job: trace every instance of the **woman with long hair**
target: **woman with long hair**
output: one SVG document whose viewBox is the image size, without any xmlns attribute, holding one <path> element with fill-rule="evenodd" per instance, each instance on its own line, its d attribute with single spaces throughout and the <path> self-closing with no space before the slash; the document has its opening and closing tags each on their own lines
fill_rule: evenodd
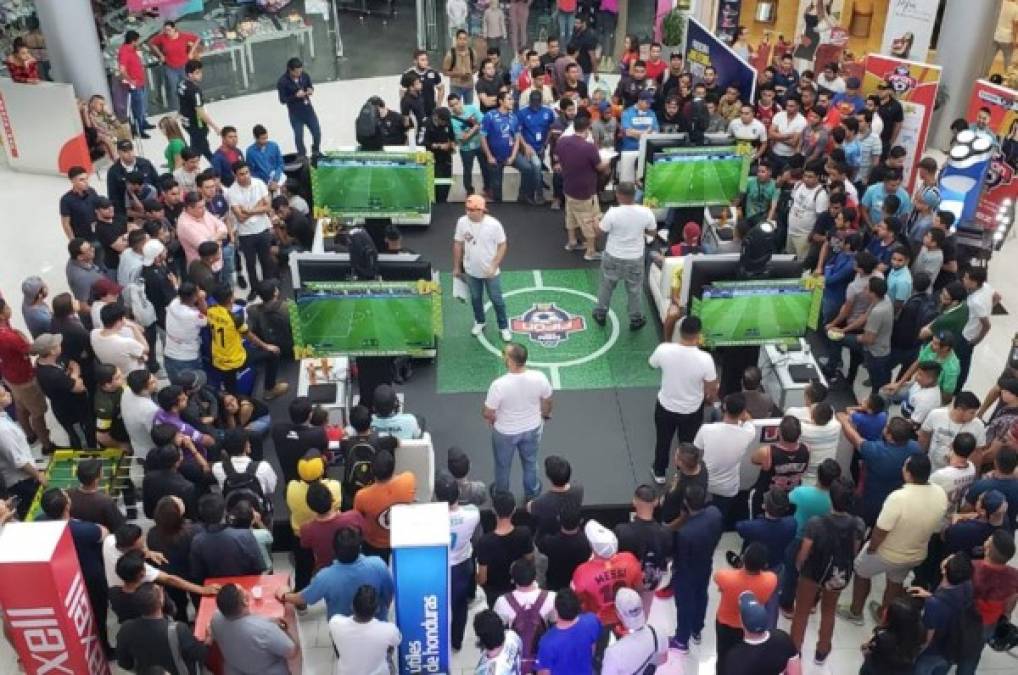
<svg viewBox="0 0 1018 675">
<path fill-rule="evenodd" d="M 174 117 L 167 115 L 160 119 L 158 123 L 159 128 L 167 139 L 168 145 L 165 151 L 164 155 L 166 159 L 168 170 L 171 172 L 182 166 L 183 162 L 180 152 L 188 146 L 180 126 Z"/>
<path fill-rule="evenodd" d="M 921 613 L 912 598 L 898 598 L 889 605 L 881 625 L 874 629 L 873 637 L 862 646 L 865 660 L 860 670 L 860 675 L 911 675 L 916 660 L 925 643 L 925 630 L 921 621 Z"/>
<path fill-rule="evenodd" d="M 634 34 L 627 34 L 624 39 L 623 51 L 620 60 L 620 73 L 624 75 L 628 73 L 629 68 L 632 63 L 639 60 L 640 46 L 640 42 L 638 36 Z"/>
<path fill-rule="evenodd" d="M 750 61 L 753 50 L 748 41 L 748 29 L 744 26 L 739 25 L 736 31 L 735 38 L 731 47 L 733 51 L 748 63 Z"/>
<path fill-rule="evenodd" d="M 166 495 L 158 501 L 153 513 L 154 526 L 147 532 L 146 543 L 148 549 L 162 553 L 168 561 L 161 568 L 164 572 L 186 578 L 190 576 L 189 560 L 191 545 L 195 532 L 195 527 L 185 520 L 185 505 L 182 499 L 176 496 Z M 165 590 L 177 606 L 177 621 L 187 621 L 187 594 L 179 589 L 166 587 Z M 195 609 L 198 605 L 196 600 Z"/>
<path fill-rule="evenodd" d="M 94 130 L 97 140 L 103 147 L 112 162 L 117 160 L 115 149 L 118 138 L 117 134 L 120 123 L 109 109 L 105 99 L 102 95 L 96 94 L 91 97 L 83 111 L 83 118 L 86 128 Z"/>
</svg>

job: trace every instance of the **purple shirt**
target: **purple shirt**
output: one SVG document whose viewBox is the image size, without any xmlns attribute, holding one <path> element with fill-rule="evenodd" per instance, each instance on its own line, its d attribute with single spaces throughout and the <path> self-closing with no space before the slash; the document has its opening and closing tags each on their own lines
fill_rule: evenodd
<svg viewBox="0 0 1018 675">
<path fill-rule="evenodd" d="M 176 428 L 178 432 L 188 437 L 198 448 L 204 434 L 185 422 L 177 415 L 159 409 L 154 416 L 153 426 L 160 424 L 167 424 Z"/>
<path fill-rule="evenodd" d="M 578 135 L 563 136 L 557 143 L 555 151 L 562 169 L 563 189 L 565 195 L 573 199 L 582 200 L 589 200 L 597 193 L 598 175 L 597 168 L 601 161 L 598 149 L 583 137 Z"/>
</svg>

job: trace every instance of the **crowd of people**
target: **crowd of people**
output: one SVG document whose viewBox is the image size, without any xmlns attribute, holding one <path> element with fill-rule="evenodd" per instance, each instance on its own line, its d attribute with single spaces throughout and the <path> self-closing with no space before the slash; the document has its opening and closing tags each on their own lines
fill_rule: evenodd
<svg viewBox="0 0 1018 675">
<path fill-rule="evenodd" d="M 795 70 L 789 55 L 765 70 L 750 101 L 708 69 L 698 79 L 656 42 L 643 61 L 628 42 L 613 91 L 593 74 L 603 42 L 584 15 L 560 0 L 561 34 L 540 55 L 513 31 L 513 62 L 504 64 L 497 46 L 476 54 L 463 29 L 437 71 L 422 50 L 402 77 L 399 111 L 372 96 L 354 124 L 363 150 L 415 143 L 433 151 L 437 178 L 451 178 L 454 152 L 462 159 L 466 209 L 454 233 L 454 270 L 470 287 L 476 336 L 485 329 L 484 292 L 494 305 L 507 371 L 487 392 L 482 414 L 491 427 L 496 474 L 487 482 L 471 476 L 469 454 L 454 446 L 434 481 L 434 500 L 450 505 L 451 648 L 461 650 L 471 607 L 480 653 L 479 675 L 646 672 L 701 645 L 712 583 L 722 595 L 715 622 L 718 673 L 801 673 L 804 655 L 823 665 L 832 652 L 837 621 L 873 625 L 862 673 L 974 673 L 987 640 L 1006 624 L 1018 597 L 1014 535 L 1018 506 L 1018 371 L 1009 367 L 987 393 L 967 389 L 974 348 L 986 338 L 997 297 L 983 268 L 960 259 L 951 211 L 941 210 L 935 159 L 923 157 L 913 192 L 903 189 L 902 107 L 886 82 L 870 97 L 832 62 L 820 76 Z M 386 512 L 418 497 L 415 475 L 394 470 L 400 443 L 423 435 L 424 421 L 401 409 L 393 387 L 383 385 L 338 428 L 304 396 L 289 400 L 286 420 L 271 419 L 267 402 L 288 393 L 278 368 L 294 347 L 281 283 L 290 252 L 309 248 L 314 230 L 299 186 L 287 181 L 279 146 L 260 123 L 243 151 L 236 127 L 217 124 L 205 106 L 194 40 L 169 22 L 158 43 L 167 69 L 175 73 L 178 112 L 157 124 L 168 140 L 164 172 L 111 131 L 98 135 L 114 160 L 100 196 L 80 166 L 67 172 L 72 188 L 60 199 L 68 291 L 54 295 L 37 275 L 23 280 L 21 312 L 28 336 L 13 325 L 14 303 L 0 299 L 0 408 L 15 407 L 17 421 L 0 412 L 0 471 L 8 501 L 0 502 L 0 519 L 24 518 L 40 487 L 42 517 L 68 521 L 105 649 L 125 670 L 194 674 L 213 641 L 235 672 L 283 673 L 296 648 L 285 627 L 253 615 L 242 587 L 205 585 L 205 579 L 272 570 L 273 494 L 283 491 L 294 538 L 294 584 L 276 598 L 301 608 L 323 602 L 341 673 L 385 673 L 401 634 L 388 620 L 394 593 Z M 634 490 L 632 519 L 611 529 L 583 516 L 584 492 L 565 457 L 544 456 L 545 490 L 538 476 L 541 431 L 553 416 L 553 390 L 508 328 L 498 275 L 509 238 L 487 207 L 502 201 L 504 168 L 520 172 L 519 202 L 542 207 L 550 168 L 551 209 L 564 209 L 565 248 L 601 265 L 602 284 L 591 317 L 602 326 L 617 283 L 626 285 L 630 330 L 643 329 L 644 236 L 656 236 L 654 214 L 640 203 L 640 185 L 617 182 L 607 214 L 598 200 L 614 169 L 598 150 L 636 150 L 641 136 L 655 131 L 728 134 L 753 158 L 753 175 L 737 207 L 736 239 L 766 220 L 776 223 L 776 250 L 796 255 L 806 274 L 824 278 L 820 359 L 829 386 L 811 383 L 802 406 L 781 410 L 749 367 L 738 391 L 720 391 L 716 359 L 700 348 L 702 324 L 675 301 L 664 318 L 664 340 L 648 359 L 662 374 L 653 417 L 657 435 L 650 481 Z M 112 495 L 101 490 L 102 461 L 79 462 L 76 489 L 47 488 L 32 451 L 52 453 L 48 408 L 74 448 L 118 447 L 143 471 L 140 485 L 123 478 Z M 322 149 L 312 84 L 299 59 L 291 59 L 277 86 L 302 156 L 310 132 L 312 162 Z M 135 34 L 129 32 L 120 53 L 121 75 L 132 87 L 133 134 L 144 139 L 149 128 Z M 698 223 L 679 223 L 664 254 L 707 254 Z M 213 594 L 219 611 L 205 643 L 192 637 L 190 605 Z M 647 621 L 653 602 L 671 597 L 677 628 L 669 637 Z M 753 420 L 780 418 L 774 442 L 756 447 Z M 715 551 L 728 528 L 742 541 L 715 570 Z M 740 468 L 747 453 L 760 473 L 748 495 L 740 488 Z M 513 496 L 509 476 L 516 453 L 522 462 L 524 499 Z M 814 613 L 820 626 L 812 652 L 802 643 Z M 835 459 L 842 436 L 854 450 L 845 467 Z M 496 526 L 482 532 L 480 509 L 491 506 Z M 121 624 L 115 639 L 105 633 L 109 607 Z M 886 581 L 881 599 L 869 600 L 873 578 Z M 870 394 L 854 399 L 861 366 Z M 847 391 L 854 404 L 837 411 L 832 400 Z M 139 490 L 148 532 L 135 524 Z M 513 22 L 526 15 L 525 0 L 512 3 Z M 84 113 L 101 120 L 103 105 L 93 100 Z M 262 454 L 271 441 L 279 471 Z"/>
</svg>

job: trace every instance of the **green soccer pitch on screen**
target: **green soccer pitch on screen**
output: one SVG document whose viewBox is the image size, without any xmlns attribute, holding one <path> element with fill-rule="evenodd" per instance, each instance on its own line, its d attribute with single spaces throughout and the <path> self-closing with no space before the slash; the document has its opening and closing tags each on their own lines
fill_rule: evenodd
<svg viewBox="0 0 1018 675">
<path fill-rule="evenodd" d="M 328 216 L 346 218 L 393 218 L 429 215 L 434 197 L 434 163 L 432 153 L 422 150 L 401 152 L 330 152 L 320 158 L 316 168 L 312 169 L 312 184 L 316 217 Z"/>
<path fill-rule="evenodd" d="M 822 285 L 811 278 L 800 279 L 717 282 L 703 287 L 701 297 L 692 301 L 692 314 L 699 317 L 703 323 L 702 334 L 704 344 L 713 347 L 751 345 L 790 341 L 805 336 L 807 329 L 817 327 L 822 295 Z"/>
<path fill-rule="evenodd" d="M 720 147 L 669 148 L 654 154 L 646 169 L 644 183 L 644 204 L 652 208 L 722 205 L 732 205 L 746 189 L 750 159 L 747 155 L 740 153 L 735 146 L 718 146 Z"/>
</svg>

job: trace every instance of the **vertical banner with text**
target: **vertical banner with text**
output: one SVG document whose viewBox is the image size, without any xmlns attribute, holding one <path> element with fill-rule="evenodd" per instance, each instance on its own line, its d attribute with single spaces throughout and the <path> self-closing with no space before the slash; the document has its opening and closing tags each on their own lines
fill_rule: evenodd
<svg viewBox="0 0 1018 675">
<path fill-rule="evenodd" d="M 757 74 L 755 69 L 740 57 L 726 44 L 701 23 L 692 18 L 688 18 L 686 37 L 686 52 L 685 57 L 687 66 L 695 81 L 701 81 L 706 67 L 713 67 L 717 73 L 717 80 L 722 88 L 733 84 L 739 89 L 741 101 L 752 101 L 754 96 Z"/>
<path fill-rule="evenodd" d="M 975 120 L 980 109 L 987 108 L 990 113 L 989 130 L 995 134 L 999 145 L 999 151 L 995 150 L 974 219 L 985 229 L 994 229 L 996 225 L 996 215 L 1006 202 L 1014 203 L 1018 198 L 1018 91 L 980 80 L 975 83 L 965 118 L 971 122 Z"/>
<path fill-rule="evenodd" d="M 881 55 L 871 54 L 866 57 L 862 92 L 866 95 L 876 93 L 879 83 L 885 81 L 891 85 L 895 96 L 903 107 L 904 119 L 899 133 L 894 143 L 905 148 L 904 182 L 910 193 L 914 185 L 915 169 L 925 148 L 942 69 L 938 66 Z"/>
<path fill-rule="evenodd" d="M 927 59 L 940 0 L 890 0 L 885 23 L 881 52 L 901 59 L 923 61 Z"/>
</svg>

